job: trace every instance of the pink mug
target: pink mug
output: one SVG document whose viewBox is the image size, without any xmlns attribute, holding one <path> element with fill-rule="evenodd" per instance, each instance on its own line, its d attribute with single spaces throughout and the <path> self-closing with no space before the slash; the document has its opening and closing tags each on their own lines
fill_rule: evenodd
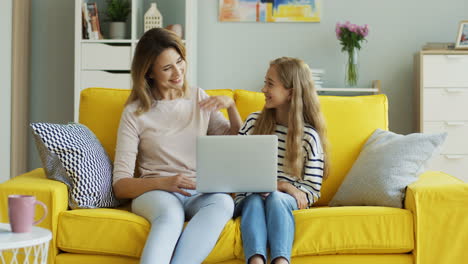
<svg viewBox="0 0 468 264">
<path fill-rule="evenodd" d="M 32 226 L 38 224 L 44 220 L 46 216 L 48 211 L 46 205 L 40 201 L 36 200 L 35 196 L 27 195 L 8 195 L 8 205 L 9 219 L 11 227 L 12 232 L 17 233 L 26 233 L 31 231 Z M 34 221 L 35 211 L 35 207 L 37 203 L 42 206 L 44 210 L 44 213 L 41 219 L 37 221 Z"/>
</svg>

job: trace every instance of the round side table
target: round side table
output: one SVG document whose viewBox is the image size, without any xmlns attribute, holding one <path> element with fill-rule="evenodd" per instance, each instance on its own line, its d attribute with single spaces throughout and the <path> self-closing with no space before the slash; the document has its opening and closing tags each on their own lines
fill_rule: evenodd
<svg viewBox="0 0 468 264">
<path fill-rule="evenodd" d="M 0 223 L 0 263 L 6 263 L 4 252 L 8 251 L 11 252 L 11 258 L 10 263 L 19 263 L 18 256 L 20 255 L 24 255 L 24 263 L 30 263 L 30 259 L 33 259 L 32 263 L 39 263 L 46 264 L 48 252 L 49 242 L 52 238 L 52 234 L 49 230 L 42 228 L 33 226 L 31 232 L 27 233 L 13 233 L 10 228 L 10 224 Z M 10 257 L 9 253 L 8 260 Z"/>
</svg>

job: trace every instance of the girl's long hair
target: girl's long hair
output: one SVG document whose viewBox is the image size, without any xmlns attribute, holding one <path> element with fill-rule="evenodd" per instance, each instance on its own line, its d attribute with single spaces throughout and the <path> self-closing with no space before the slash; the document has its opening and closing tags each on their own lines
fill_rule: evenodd
<svg viewBox="0 0 468 264">
<path fill-rule="evenodd" d="M 185 47 L 180 38 L 172 31 L 161 28 L 153 28 L 145 33 L 141 38 L 137 44 L 131 68 L 131 75 L 133 83 L 131 93 L 126 103 L 127 105 L 135 101 L 140 102 L 135 114 L 139 115 L 149 110 L 152 104 L 154 97 L 153 91 L 157 88 L 154 81 L 149 77 L 152 71 L 153 65 L 158 56 L 164 51 L 169 48 L 174 48 L 180 55 L 183 60 L 186 61 L 186 52 Z M 185 72 L 184 74 L 184 82 L 180 96 L 187 96 L 189 91 Z"/>
<path fill-rule="evenodd" d="M 311 71 L 307 64 L 297 58 L 282 57 L 270 62 L 270 67 L 274 67 L 283 86 L 287 89 L 292 89 L 289 113 L 288 130 L 286 141 L 285 168 L 287 173 L 292 176 L 299 179 L 303 179 L 304 165 L 304 151 L 302 146 L 302 142 L 304 133 L 304 127 L 306 123 L 312 126 L 317 132 L 320 138 L 321 145 L 324 152 L 324 172 L 323 179 L 326 179 L 329 173 L 328 144 L 326 133 L 326 126 L 324 118 L 320 108 L 320 104 L 312 77 Z M 255 123 L 253 134 L 274 134 L 276 126 L 275 115 L 275 109 L 270 109 L 264 108 Z"/>
</svg>

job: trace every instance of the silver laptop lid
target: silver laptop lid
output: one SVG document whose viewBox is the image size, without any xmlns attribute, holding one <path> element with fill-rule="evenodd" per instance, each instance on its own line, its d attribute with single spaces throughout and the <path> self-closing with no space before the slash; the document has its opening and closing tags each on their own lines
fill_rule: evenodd
<svg viewBox="0 0 468 264">
<path fill-rule="evenodd" d="M 256 135 L 254 136 L 198 136 L 197 141 L 197 191 L 202 193 L 207 192 L 270 192 L 277 190 L 277 148 L 278 140 L 276 135 Z"/>
</svg>

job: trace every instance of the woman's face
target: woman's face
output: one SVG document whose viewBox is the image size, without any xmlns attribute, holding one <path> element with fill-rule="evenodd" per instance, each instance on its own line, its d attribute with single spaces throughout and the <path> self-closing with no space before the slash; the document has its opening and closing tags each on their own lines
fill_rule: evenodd
<svg viewBox="0 0 468 264">
<path fill-rule="evenodd" d="M 179 90 L 183 88 L 186 64 L 176 49 L 172 48 L 167 48 L 157 57 L 153 65 L 152 70 L 150 76 L 154 81 L 155 84 L 158 89 L 163 90 L 175 89 Z"/>
<path fill-rule="evenodd" d="M 276 70 L 274 66 L 270 66 L 265 77 L 264 86 L 262 90 L 265 96 L 265 108 L 277 108 L 288 105 L 290 101 L 291 90 L 286 89 L 281 82 L 279 78 Z"/>
</svg>

